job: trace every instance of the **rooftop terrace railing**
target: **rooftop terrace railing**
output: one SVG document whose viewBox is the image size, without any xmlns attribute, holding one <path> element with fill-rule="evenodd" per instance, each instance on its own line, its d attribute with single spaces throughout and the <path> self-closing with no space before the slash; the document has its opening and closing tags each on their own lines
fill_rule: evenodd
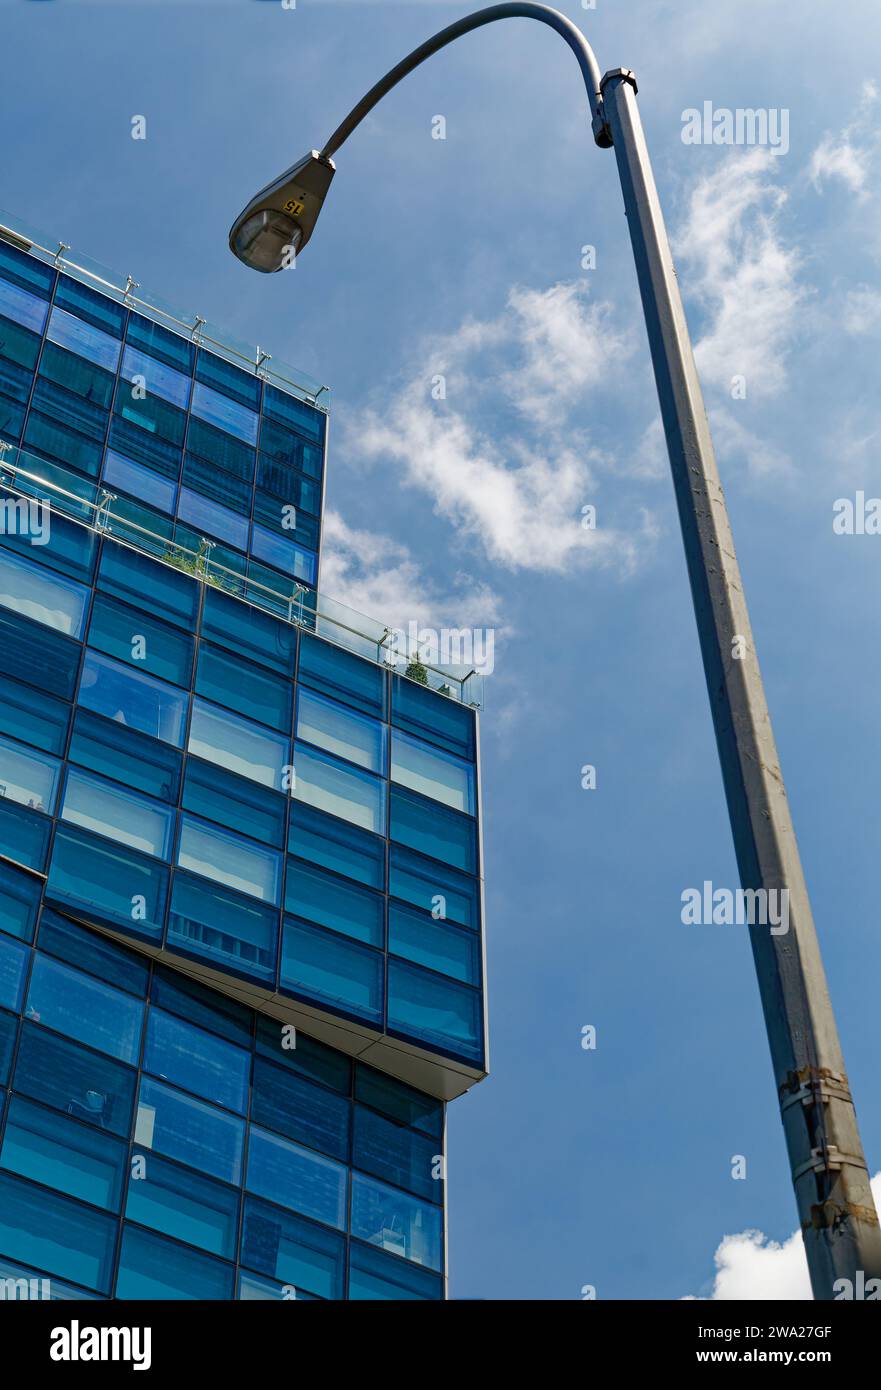
<svg viewBox="0 0 881 1390">
<path fill-rule="evenodd" d="M 407 650 L 400 631 L 358 613 L 350 607 L 292 580 L 291 592 L 282 592 L 232 570 L 211 557 L 216 543 L 206 536 L 197 551 L 155 532 L 114 511 L 117 496 L 99 484 L 86 484 L 93 494 L 92 498 L 72 491 L 45 476 L 42 458 L 0 440 L 0 492 L 28 502 L 34 498 L 48 503 L 51 515 L 53 510 L 81 526 L 178 569 L 237 598 L 426 686 L 442 697 L 453 698 L 470 707 L 483 708 L 484 699 L 483 673 L 469 668 L 432 665 L 414 650 Z"/>
<path fill-rule="evenodd" d="M 207 349 L 326 413 L 329 408 L 330 390 L 298 369 L 274 358 L 264 350 L 241 341 L 197 314 L 187 314 L 151 295 L 135 293 L 142 288 L 131 275 L 124 276 L 88 258 L 68 255 L 72 247 L 62 242 L 55 242 L 44 233 L 32 228 L 0 209 L 0 239 L 34 256 L 132 309 L 138 311 L 196 345 Z"/>
</svg>

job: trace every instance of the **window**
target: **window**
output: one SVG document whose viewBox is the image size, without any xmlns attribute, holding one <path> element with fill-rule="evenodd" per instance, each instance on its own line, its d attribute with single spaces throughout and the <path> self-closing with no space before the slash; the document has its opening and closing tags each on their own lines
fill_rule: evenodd
<svg viewBox="0 0 881 1390">
<path fill-rule="evenodd" d="M 187 1095 L 173 1087 L 142 1077 L 140 1087 L 134 1135 L 135 1153 L 139 1148 L 164 1154 L 198 1170 L 234 1184 L 240 1183 L 244 1133 L 243 1120 Z M 153 1164 L 148 1160 L 146 1165 L 148 1178 Z M 182 1232 L 172 1232 L 186 1239 Z"/>
<path fill-rule="evenodd" d="M 221 824 L 234 831 L 247 830 L 248 836 L 279 848 L 283 845 L 287 799 L 282 794 L 267 789 L 218 767 L 189 757 L 184 787 L 182 807 L 201 817 Z"/>
<path fill-rule="evenodd" d="M 296 737 L 380 775 L 386 773 L 386 725 L 300 687 L 298 694 Z"/>
<path fill-rule="evenodd" d="M 189 688 L 192 674 L 194 640 L 180 630 L 149 616 L 141 610 L 132 608 L 105 594 L 97 593 L 94 598 L 88 636 L 89 646 L 130 665 L 160 678 Z"/>
<path fill-rule="evenodd" d="M 187 449 L 191 453 L 247 482 L 253 479 L 255 467 L 255 451 L 227 433 L 191 415 L 187 438 Z"/>
<path fill-rule="evenodd" d="M 54 814 L 60 764 L 55 758 L 28 749 L 12 740 L 0 737 L 0 797 L 48 814 Z"/>
<path fill-rule="evenodd" d="M 298 1294 L 303 1290 L 324 1299 L 341 1299 L 343 1295 L 345 1241 L 340 1235 L 252 1198 L 245 1198 L 241 1255 L 242 1264 L 296 1289 Z"/>
<path fill-rule="evenodd" d="M 144 1068 L 156 1076 L 236 1112 L 244 1114 L 247 1105 L 250 1053 L 211 1033 L 153 1007 L 150 1012 L 143 1063 Z"/>
<path fill-rule="evenodd" d="M 327 816 L 298 802 L 292 809 L 288 843 L 290 853 L 381 891 L 385 886 L 385 844 L 382 839 L 335 818 Z"/>
<path fill-rule="evenodd" d="M 254 1065 L 253 1089 L 250 1118 L 252 1122 L 280 1133 L 309 1147 L 344 1161 L 348 1160 L 350 1103 L 348 1099 L 334 1094 L 287 1070 L 261 1058 L 256 1058 Z"/>
<path fill-rule="evenodd" d="M 182 445 L 186 427 L 186 413 L 158 397 L 149 395 L 142 397 L 135 386 L 121 384 L 117 393 L 114 411 L 116 417 L 128 422 L 149 435 L 154 436 L 176 448 Z M 121 452 L 131 452 L 123 447 Z"/>
<path fill-rule="evenodd" d="M 237 1232 L 239 1193 L 206 1178 L 203 1174 L 195 1174 L 152 1156 L 145 1166 L 144 1177 L 130 1180 L 125 1210 L 126 1218 L 228 1259 L 234 1258 Z"/>
<path fill-rule="evenodd" d="M 174 1243 L 154 1234 L 124 1225 L 115 1298 L 125 1300 L 229 1300 L 232 1296 L 233 1268 L 212 1257 Z"/>
<path fill-rule="evenodd" d="M 16 1096 L 10 1104 L 0 1162 L 5 1169 L 106 1210 L 119 1211 L 128 1159 L 127 1145 L 110 1136 L 72 1121 Z"/>
<path fill-rule="evenodd" d="M 136 1074 L 126 1066 L 41 1029 L 36 1024 L 24 1023 L 22 1032 L 14 1080 L 17 1091 L 108 1132 L 128 1137 L 130 1129 Z"/>
<path fill-rule="evenodd" d="M 291 861 L 287 869 L 285 895 L 285 910 L 290 913 L 382 949 L 385 935 L 385 900 L 383 896 L 363 887 L 336 879 L 334 875 Z"/>
<path fill-rule="evenodd" d="M 260 906 L 254 897 L 243 896 L 206 880 L 200 880 L 178 872 L 175 879 L 168 933 L 168 947 L 207 957 L 207 963 L 228 971 L 274 981 L 279 916 L 273 908 Z"/>
<path fill-rule="evenodd" d="M 29 942 L 33 940 L 41 895 L 41 881 L 4 863 L 0 863 L 0 931 Z"/>
<path fill-rule="evenodd" d="M 442 1259 L 442 1213 L 438 1207 L 358 1173 L 352 1173 L 351 1233 L 370 1244 L 434 1270 L 440 1270 Z"/>
<path fill-rule="evenodd" d="M 325 694 L 381 719 L 385 717 L 385 673 L 381 668 L 319 638 L 303 635 L 301 639 L 298 678 L 303 683 Z"/>
<path fill-rule="evenodd" d="M 403 906 L 392 903 L 389 910 L 389 952 L 473 986 L 480 986 L 479 937 L 473 933 L 465 931 Z"/>
<path fill-rule="evenodd" d="M 151 993 L 152 1000 L 166 1011 L 171 1012 L 244 1046 L 249 1046 L 252 1032 L 253 1014 L 245 1006 L 181 973 L 158 965 L 154 968 Z M 176 888 L 186 876 L 176 875 Z M 200 885 L 213 893 L 209 885 Z"/>
<path fill-rule="evenodd" d="M 0 315 L 21 325 L 37 334 L 42 333 L 48 311 L 48 307 L 45 301 L 19 286 L 13 284 L 4 278 L 0 278 Z"/>
<path fill-rule="evenodd" d="M 194 349 L 188 341 L 151 320 L 133 312 L 129 319 L 127 334 L 127 343 L 149 353 L 153 358 L 166 363 L 187 374 L 191 373 L 194 354 Z"/>
<path fill-rule="evenodd" d="M 177 480 L 181 469 L 181 448 L 148 432 L 115 414 L 110 422 L 109 442 L 113 450 L 126 457 L 133 459 L 170 479 Z"/>
<path fill-rule="evenodd" d="M 19 1021 L 17 1017 L 6 1012 L 0 1011 L 0 1085 L 4 1086 L 8 1084 L 12 1058 L 14 1053 Z"/>
<path fill-rule="evenodd" d="M 46 299 L 51 298 L 56 276 L 54 269 L 48 265 L 4 242 L 0 242 L 0 275 L 5 280 L 21 286 Z"/>
<path fill-rule="evenodd" d="M 390 849 L 389 870 L 389 890 L 392 895 L 409 903 L 425 912 L 433 913 L 440 908 L 442 919 L 478 931 L 480 926 L 480 904 L 478 880 L 414 853 L 397 845 L 392 845 Z"/>
<path fill-rule="evenodd" d="M 44 415 L 36 409 L 36 397 L 23 438 L 24 448 L 61 460 L 66 464 L 93 478 L 97 477 L 100 470 L 101 445 L 97 440 L 101 435 L 90 439 L 63 424 Z M 63 413 L 66 404 L 62 401 L 59 406 Z"/>
<path fill-rule="evenodd" d="M 3 317 L 2 295 L 4 282 L 0 281 L 0 355 L 9 367 L 14 367 L 13 378 L 19 382 L 23 380 L 22 372 L 29 382 L 31 375 L 35 368 L 40 348 L 40 339 L 37 333 L 29 331 L 29 329 L 11 321 L 12 315 Z M 26 400 L 30 388 L 23 396 L 19 390 L 9 393 L 17 400 Z"/>
<path fill-rule="evenodd" d="M 62 907 L 66 904 L 84 910 L 90 920 L 105 921 L 112 926 L 120 926 L 137 935 L 156 936 L 161 932 L 168 890 L 168 869 L 156 860 L 142 856 L 131 850 L 96 838 L 81 829 L 59 824 L 55 837 L 47 887 L 47 900 Z"/>
<path fill-rule="evenodd" d="M 34 517 L 30 510 L 34 499 L 42 498 L 50 508 L 52 500 L 49 487 L 36 483 L 30 486 L 22 479 L 24 487 L 33 494 L 30 499 L 18 498 L 15 530 L 9 530 L 10 518 L 6 518 L 7 530 L 1 542 L 36 563 L 76 580 L 91 582 L 97 547 L 97 536 L 58 511 L 51 511 L 51 538 L 48 521 L 44 532 L 45 546 L 39 543 L 42 528 L 39 517 Z M 41 461 L 36 465 L 40 474 L 62 486 L 71 491 L 79 490 L 81 495 L 91 495 L 93 486 L 78 479 L 68 471 Z M 23 523 L 22 510 L 28 506 L 28 518 Z"/>
<path fill-rule="evenodd" d="M 21 943 L 6 936 L 0 936 L 0 1006 L 15 1012 L 20 1008 L 25 976 L 30 956 L 28 948 Z"/>
<path fill-rule="evenodd" d="M 284 789 L 284 768 L 290 765 L 290 746 L 288 740 L 260 726 L 199 699 L 194 699 L 189 738 L 189 751 L 209 761 L 218 763 L 233 772 L 277 790 Z"/>
<path fill-rule="evenodd" d="M 0 1178 L 0 1247 L 8 1258 L 72 1281 L 103 1294 L 109 1293 L 117 1225 L 115 1218 L 92 1210 L 71 1199 L 49 1193 L 20 1179 L 5 1175 Z"/>
<path fill-rule="evenodd" d="M 75 1039 L 132 1065 L 137 1065 L 144 1009 L 142 1002 L 47 956 L 38 953 L 34 959 L 25 1012 L 27 1018 L 64 1036 Z"/>
<path fill-rule="evenodd" d="M 48 342 L 44 347 L 39 370 L 40 378 L 50 381 L 82 398 L 92 406 L 99 407 L 103 413 L 108 409 L 113 395 L 115 379 L 113 375 Z M 100 438 L 106 427 L 106 415 L 94 416 L 101 424 Z M 83 433 L 92 433 L 85 428 Z"/>
<path fill-rule="evenodd" d="M 285 919 L 283 931 L 281 981 L 290 991 L 322 1001 L 378 1024 L 382 1018 L 383 986 L 383 957 L 367 947 L 292 919 Z"/>
<path fill-rule="evenodd" d="M 245 1185 L 250 1192 L 338 1229 L 345 1228 L 347 1171 L 343 1165 L 262 1130 L 252 1124 L 250 1130 L 248 1159 Z"/>
<path fill-rule="evenodd" d="M 174 813 L 171 808 L 155 802 L 98 777 L 70 768 L 68 772 L 62 807 L 62 819 L 147 854 L 166 860 L 170 857 L 174 825 Z"/>
<path fill-rule="evenodd" d="M 68 700 L 72 699 L 79 665 L 80 647 L 76 642 L 26 618 L 0 608 L 0 667 L 8 674 Z"/>
<path fill-rule="evenodd" d="M 190 378 L 133 346 L 129 345 L 124 349 L 121 380 L 126 386 L 121 385 L 121 391 L 131 384 L 145 391 L 147 395 L 158 397 L 185 411 L 188 403 L 191 383 Z"/>
<path fill-rule="evenodd" d="M 260 381 L 258 377 L 203 349 L 199 354 L 196 370 L 196 378 L 214 388 L 226 397 L 231 398 L 254 410 L 258 410 L 260 397 Z"/>
<path fill-rule="evenodd" d="M 351 1093 L 352 1079 L 352 1062 L 345 1055 L 298 1031 L 295 1037 L 290 1036 L 290 1029 L 280 1021 L 259 1013 L 256 1018 L 256 1053 L 276 1061 L 286 1069 L 318 1082 L 346 1097 Z"/>
<path fill-rule="evenodd" d="M 444 1108 L 441 1102 L 386 1074 L 358 1064 L 355 1077 L 355 1099 L 399 1123 L 423 1131 L 440 1144 L 443 1133 Z"/>
<path fill-rule="evenodd" d="M 176 484 L 161 476 L 151 468 L 135 462 L 112 450 L 108 450 L 105 456 L 103 480 L 110 488 L 118 488 L 163 511 L 173 513 L 176 505 L 177 489 Z"/>
<path fill-rule="evenodd" d="M 177 862 L 181 867 L 224 884 L 233 889 L 277 906 L 280 898 L 281 856 L 241 837 L 199 821 L 188 815 L 182 815 L 180 839 Z"/>
<path fill-rule="evenodd" d="M 44 871 L 52 823 L 49 817 L 13 801 L 0 800 L 0 842 L 4 847 L 5 855 L 17 863 L 40 872 Z"/>
<path fill-rule="evenodd" d="M 325 424 L 324 416 L 321 412 L 292 396 L 274 387 L 266 385 L 264 396 L 264 413 L 268 416 L 289 425 L 302 434 L 318 442 L 323 441 Z"/>
<path fill-rule="evenodd" d="M 63 425 L 73 427 L 83 436 L 101 443 L 106 433 L 108 421 L 107 411 L 103 406 L 42 376 L 37 376 L 31 404 L 46 416 L 58 421 Z M 98 470 L 93 464 L 87 471 L 95 477 Z M 72 463 L 76 460 L 66 458 L 63 452 L 60 456 L 63 462 Z M 71 355 L 70 362 L 76 364 L 79 360 Z"/>
<path fill-rule="evenodd" d="M 317 571 L 317 557 L 314 552 L 292 541 L 275 534 L 255 522 L 251 530 L 251 551 L 254 556 L 286 574 L 310 585 L 315 583 Z"/>
<path fill-rule="evenodd" d="M 0 548 L 0 604 L 25 616 L 65 634 L 78 638 L 82 636 L 89 591 L 84 586 L 64 578 L 42 566 L 13 554 L 7 548 Z"/>
<path fill-rule="evenodd" d="M 180 777 L 181 755 L 174 749 L 112 720 L 105 719 L 80 708 L 76 713 L 68 756 L 70 760 L 142 792 L 168 802 L 177 802 Z"/>
<path fill-rule="evenodd" d="M 97 587 L 138 608 L 145 609 L 153 616 L 183 628 L 188 634 L 195 628 L 199 599 L 199 585 L 196 581 L 168 566 L 113 543 L 105 543 L 99 568 Z"/>
<path fill-rule="evenodd" d="M 290 731 L 292 715 L 291 682 L 260 669 L 228 652 L 201 642 L 200 646 L 195 688 L 199 694 L 286 734 Z"/>
<path fill-rule="evenodd" d="M 256 445 L 257 437 L 258 416 L 251 410 L 201 382 L 197 381 L 193 390 L 192 413 L 213 425 L 242 440 L 252 447 Z"/>
<path fill-rule="evenodd" d="M 115 373 L 119 362 L 120 346 L 119 340 L 57 306 L 52 309 L 46 336 L 48 340 L 91 362 L 96 364 L 110 373 Z"/>
<path fill-rule="evenodd" d="M 255 661 L 284 675 L 293 675 L 296 638 L 295 629 L 289 624 L 281 622 L 261 610 L 210 587 L 205 592 L 201 632 L 203 636 L 240 654 L 250 662 Z"/>
<path fill-rule="evenodd" d="M 261 452 L 258 456 L 257 475 L 257 485 L 260 490 L 295 506 L 299 512 L 304 511 L 317 517 L 320 511 L 321 501 L 321 492 L 319 484 L 292 470 L 287 464 L 276 461 Z"/>
<path fill-rule="evenodd" d="M 358 825 L 365 829 L 382 835 L 385 830 L 385 782 L 367 773 L 340 762 L 328 755 L 308 749 L 305 745 L 296 744 L 294 761 L 295 773 L 294 795 L 298 800 Z"/>
<path fill-rule="evenodd" d="M 410 848 L 440 860 L 468 873 L 475 873 L 477 868 L 477 851 L 474 821 L 401 788 L 393 786 L 391 792 L 391 837 Z"/>
<path fill-rule="evenodd" d="M 247 547 L 248 522 L 245 517 L 187 487 L 181 487 L 177 514 L 181 519 L 198 530 L 219 538 L 241 550 Z"/>
<path fill-rule="evenodd" d="M 443 1167 L 436 1140 L 394 1123 L 356 1104 L 354 1108 L 353 1164 L 376 1177 L 383 1179 L 437 1204 L 443 1203 Z"/>
<path fill-rule="evenodd" d="M 146 996 L 149 971 L 148 958 L 45 908 L 40 919 L 39 949 L 88 972 L 112 985 L 142 998 Z"/>
<path fill-rule="evenodd" d="M 457 810 L 473 816 L 475 811 L 474 767 L 453 755 L 435 748 L 407 734 L 395 730 L 392 734 L 392 749 L 391 772 L 392 780 L 410 788 L 424 796 L 440 801 Z"/>
<path fill-rule="evenodd" d="M 482 1059 L 482 1014 L 480 996 L 477 992 L 439 976 L 390 959 L 388 974 L 388 1028 L 419 1038 L 444 1051 L 456 1053 L 476 1063 Z"/>
<path fill-rule="evenodd" d="M 443 1298 L 441 1279 L 425 1270 L 383 1253 L 373 1247 L 367 1247 L 354 1240 L 350 1247 L 349 1300 L 439 1300 Z"/>
<path fill-rule="evenodd" d="M 86 321 L 120 338 L 122 334 L 127 314 L 126 307 L 89 288 L 63 273 L 59 278 L 55 296 L 55 304 L 70 311 Z"/>
<path fill-rule="evenodd" d="M 187 698 L 181 691 L 156 678 L 129 668 L 87 649 L 83 666 L 78 699 L 80 704 L 96 713 L 177 747 L 183 743 Z"/>
</svg>

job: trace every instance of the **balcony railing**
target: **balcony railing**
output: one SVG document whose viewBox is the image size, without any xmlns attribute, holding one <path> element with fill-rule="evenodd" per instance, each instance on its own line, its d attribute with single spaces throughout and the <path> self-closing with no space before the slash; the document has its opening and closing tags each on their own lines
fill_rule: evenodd
<svg viewBox="0 0 881 1390">
<path fill-rule="evenodd" d="M 0 489 L 4 494 L 27 501 L 35 499 L 47 502 L 51 511 L 60 513 L 75 523 L 183 571 L 198 580 L 302 628 L 436 691 L 440 697 L 454 698 L 464 704 L 481 709 L 484 702 L 483 673 L 466 667 L 434 665 L 404 649 L 400 632 L 292 580 L 291 592 L 282 592 L 232 570 L 212 558 L 215 542 L 203 537 L 198 551 L 156 533 L 113 510 L 119 499 L 100 485 L 89 484 L 93 497 L 77 494 L 45 476 L 41 458 L 0 440 Z"/>
</svg>

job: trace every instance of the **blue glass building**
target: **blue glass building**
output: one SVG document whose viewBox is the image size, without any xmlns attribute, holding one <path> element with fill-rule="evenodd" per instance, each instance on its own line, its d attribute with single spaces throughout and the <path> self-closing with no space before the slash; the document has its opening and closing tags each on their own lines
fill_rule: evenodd
<svg viewBox="0 0 881 1390">
<path fill-rule="evenodd" d="M 327 420 L 327 390 L 142 297 L 135 284 L 75 263 L 6 221 L 0 232 L 0 1292 L 39 1288 L 58 1298 L 443 1298 L 445 1288 L 444 1105 L 486 1074 L 476 676 L 411 665 L 388 645 L 388 629 L 324 599 L 318 581 Z"/>
</svg>

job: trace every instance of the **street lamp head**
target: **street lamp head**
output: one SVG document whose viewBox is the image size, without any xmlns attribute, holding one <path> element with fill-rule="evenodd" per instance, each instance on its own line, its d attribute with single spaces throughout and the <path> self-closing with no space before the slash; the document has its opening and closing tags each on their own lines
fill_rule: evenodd
<svg viewBox="0 0 881 1390">
<path fill-rule="evenodd" d="M 313 150 L 273 182 L 260 191 L 237 217 L 230 231 L 229 244 L 234 255 L 248 267 L 264 273 L 271 273 L 284 268 L 307 243 L 312 233 L 335 171 L 334 161 Z"/>
</svg>

